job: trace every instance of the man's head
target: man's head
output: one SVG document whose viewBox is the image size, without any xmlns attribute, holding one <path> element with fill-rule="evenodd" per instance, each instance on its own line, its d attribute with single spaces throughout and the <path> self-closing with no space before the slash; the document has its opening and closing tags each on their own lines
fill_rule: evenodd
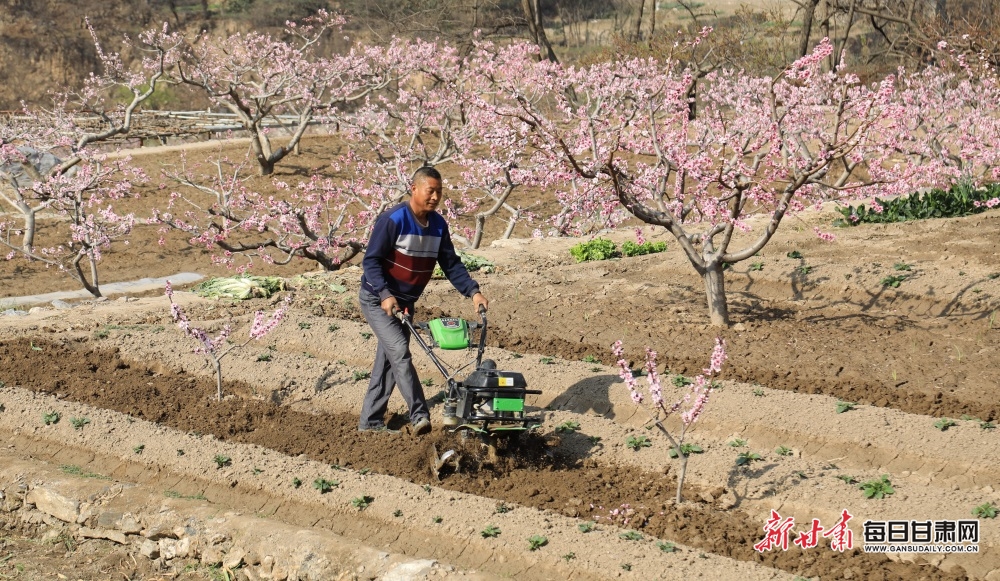
<svg viewBox="0 0 1000 581">
<path fill-rule="evenodd" d="M 441 174 L 434 168 L 430 166 L 423 166 L 415 171 L 412 180 L 410 206 L 415 215 L 419 218 L 424 219 L 428 213 L 435 210 L 443 196 Z"/>
</svg>

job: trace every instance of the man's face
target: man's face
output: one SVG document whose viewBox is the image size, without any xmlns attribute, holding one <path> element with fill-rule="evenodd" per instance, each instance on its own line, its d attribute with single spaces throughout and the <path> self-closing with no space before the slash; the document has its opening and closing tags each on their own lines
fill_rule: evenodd
<svg viewBox="0 0 1000 581">
<path fill-rule="evenodd" d="M 422 217 L 431 211 L 435 210 L 443 197 L 441 181 L 431 177 L 420 177 L 414 183 L 411 188 L 411 199 L 410 204 L 415 214 Z"/>
</svg>

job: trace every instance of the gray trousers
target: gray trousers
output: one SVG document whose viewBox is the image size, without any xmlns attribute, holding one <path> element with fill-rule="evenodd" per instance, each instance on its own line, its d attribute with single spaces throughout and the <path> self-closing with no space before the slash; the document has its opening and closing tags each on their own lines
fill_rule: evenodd
<svg viewBox="0 0 1000 581">
<path fill-rule="evenodd" d="M 421 418 L 430 418 L 423 390 L 412 362 L 409 346 L 409 330 L 397 319 L 389 316 L 383 311 L 378 297 L 362 289 L 359 294 L 360 308 L 378 340 L 370 381 L 365 395 L 359 423 L 361 429 L 374 428 L 384 426 L 384 418 L 393 386 L 397 385 L 404 400 L 409 408 L 410 422 L 415 422 Z M 409 307 L 412 313 L 412 305 L 400 305 Z"/>
</svg>

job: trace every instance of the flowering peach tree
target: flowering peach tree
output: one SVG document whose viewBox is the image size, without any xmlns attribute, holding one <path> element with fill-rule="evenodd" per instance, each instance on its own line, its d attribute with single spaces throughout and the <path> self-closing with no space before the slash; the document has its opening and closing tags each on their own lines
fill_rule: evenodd
<svg viewBox="0 0 1000 581">
<path fill-rule="evenodd" d="M 221 362 L 224 357 L 234 350 L 244 347 L 252 341 L 263 337 L 275 329 L 281 322 L 291 301 L 291 296 L 286 297 L 283 304 L 276 309 L 268 318 L 263 311 L 256 311 L 251 326 L 248 337 L 243 343 L 231 344 L 228 340 L 232 332 L 232 323 L 226 323 L 218 335 L 213 338 L 204 330 L 193 326 L 181 307 L 173 301 L 173 290 L 169 279 L 165 286 L 165 293 L 171 305 L 171 315 L 178 327 L 189 337 L 196 340 L 199 344 L 195 349 L 195 353 L 203 354 L 214 369 L 217 386 L 217 400 L 222 401 L 222 373 Z"/>
<path fill-rule="evenodd" d="M 741 71 L 716 70 L 698 80 L 698 114 L 692 118 L 689 92 L 696 75 L 674 63 L 637 58 L 573 68 L 531 60 L 521 45 L 490 49 L 497 57 L 479 59 L 484 75 L 495 84 L 495 97 L 479 104 L 531 139 L 530 145 L 566 204 L 572 204 L 572 218 L 600 227 L 614 226 L 631 217 L 668 229 L 704 282 L 711 323 L 722 327 L 730 323 L 723 268 L 751 257 L 767 245 L 786 215 L 825 201 L 901 193 L 917 186 L 921 175 L 897 146 L 909 108 L 901 101 L 894 76 L 868 87 L 843 67 L 823 73 L 821 63 L 834 50 L 827 40 L 773 78 L 757 77 Z M 824 240 L 833 236 L 816 230 Z"/>
<path fill-rule="evenodd" d="M 632 400 L 649 414 L 650 421 L 668 440 L 673 447 L 681 464 L 677 482 L 676 503 L 682 503 L 682 487 L 686 472 L 688 457 L 683 445 L 689 429 L 694 424 L 704 411 L 714 387 L 711 377 L 721 371 L 721 366 L 726 359 L 725 344 L 721 338 L 717 338 L 708 367 L 685 388 L 687 392 L 671 403 L 671 397 L 664 394 L 656 364 L 657 353 L 647 348 L 644 368 L 647 386 L 644 390 L 635 376 L 625 358 L 621 339 L 615 342 L 612 348 L 613 353 L 617 359 L 620 377 L 624 380 L 630 392 Z M 665 422 L 671 414 L 678 414 L 680 419 L 680 428 L 674 433 L 666 426 Z"/>
</svg>

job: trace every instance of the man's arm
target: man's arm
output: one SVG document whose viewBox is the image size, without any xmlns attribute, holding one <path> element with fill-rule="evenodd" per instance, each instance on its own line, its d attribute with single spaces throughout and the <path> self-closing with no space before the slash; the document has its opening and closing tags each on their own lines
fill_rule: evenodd
<svg viewBox="0 0 1000 581">
<path fill-rule="evenodd" d="M 383 261 L 390 253 L 394 246 L 397 235 L 397 227 L 394 221 L 389 218 L 388 213 L 384 213 L 377 219 L 370 236 L 362 263 L 365 279 L 371 287 L 370 291 L 379 296 L 380 300 L 384 301 L 392 296 L 387 284 Z"/>
</svg>

